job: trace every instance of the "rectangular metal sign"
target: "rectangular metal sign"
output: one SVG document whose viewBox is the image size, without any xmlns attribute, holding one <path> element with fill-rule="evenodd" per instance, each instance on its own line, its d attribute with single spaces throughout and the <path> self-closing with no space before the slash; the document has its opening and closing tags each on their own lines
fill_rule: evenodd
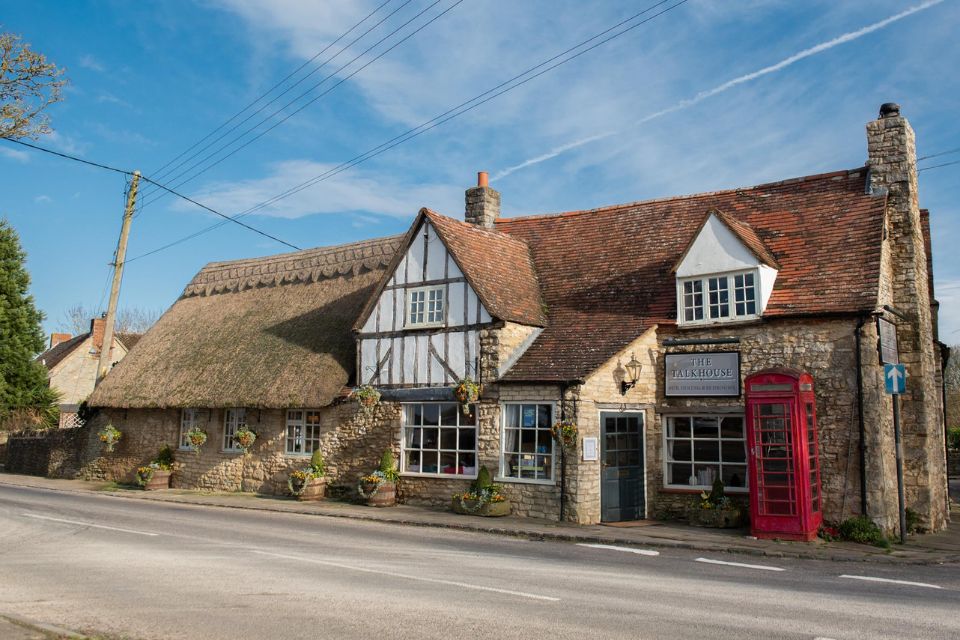
<svg viewBox="0 0 960 640">
<path fill-rule="evenodd" d="M 877 317 L 877 325 L 879 337 L 879 346 L 881 363 L 886 364 L 898 364 L 899 360 L 897 334 L 897 329 L 895 324 L 883 318 Z"/>
<path fill-rule="evenodd" d="M 904 394 L 905 390 L 906 371 L 904 365 L 900 364 L 884 364 L 885 393 L 892 395 Z"/>
<path fill-rule="evenodd" d="M 711 352 L 701 353 L 665 354 L 665 396 L 740 396 L 740 352 Z"/>
</svg>

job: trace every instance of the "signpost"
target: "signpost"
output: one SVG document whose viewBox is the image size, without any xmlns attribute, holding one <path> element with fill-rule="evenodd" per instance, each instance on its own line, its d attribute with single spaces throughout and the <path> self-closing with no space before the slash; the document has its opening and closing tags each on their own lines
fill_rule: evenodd
<svg viewBox="0 0 960 640">
<path fill-rule="evenodd" d="M 906 371 L 903 364 L 884 364 L 885 393 L 892 395 L 897 475 L 899 508 L 900 542 L 905 544 L 906 530 L 905 497 L 903 476 L 902 443 L 900 421 L 899 395 L 905 392 Z"/>
</svg>

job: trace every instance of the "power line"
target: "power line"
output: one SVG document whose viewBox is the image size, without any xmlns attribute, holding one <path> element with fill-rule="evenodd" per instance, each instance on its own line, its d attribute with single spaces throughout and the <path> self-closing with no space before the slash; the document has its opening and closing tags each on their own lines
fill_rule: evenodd
<svg viewBox="0 0 960 640">
<path fill-rule="evenodd" d="M 148 182 L 167 192 L 221 217 L 228 221 L 233 222 L 251 231 L 297 250 L 301 248 L 237 220 L 195 200 L 177 192 L 170 188 L 145 176 L 141 176 L 141 179 Z M 129 176 L 134 176 L 134 172 L 91 161 L 75 156 L 10 138 L 2 138 L 6 141 L 18 144 L 43 152 L 88 165 Z"/>
<path fill-rule="evenodd" d="M 681 0 L 661 11 L 610 36 L 575 54 L 556 63 L 520 82 L 507 86 L 525 76 L 631 22 L 672 0 L 663 0 L 566 50 L 534 66 L 504 82 L 389 140 L 317 176 L 233 216 L 236 219 L 250 214 L 381 154 L 457 117 L 562 65 L 688 2 L 688 0 Z M 226 222 L 219 222 L 141 255 L 131 258 L 128 262 L 157 253 L 221 227 Z"/>
<path fill-rule="evenodd" d="M 920 161 L 933 158 L 956 153 L 960 152 L 960 147 L 957 148 L 928 155 L 926 155 L 918 158 L 917 160 Z"/>
<path fill-rule="evenodd" d="M 935 165 L 925 167 L 918 169 L 918 173 L 921 172 L 933 169 L 955 165 L 960 164 L 960 160 L 956 161 L 953 161 Z"/>
<path fill-rule="evenodd" d="M 360 164 L 472 110 L 594 49 L 623 35 L 688 2 L 688 0 L 680 0 L 659 12 L 603 39 L 603 36 L 635 20 L 639 17 L 671 1 L 663 0 L 568 49 L 540 63 L 486 91 L 409 130 L 306 181 L 233 216 L 234 220 L 252 213 Z M 219 222 L 134 258 L 129 261 L 151 255 L 214 230 L 227 222 Z M 549 64 L 601 37 L 602 39 L 589 47 L 553 64 Z M 545 66 L 537 73 L 528 75 Z M 529 75 L 521 81 L 514 82 Z"/>
<path fill-rule="evenodd" d="M 352 26 L 308 60 L 287 75 L 265 92 L 259 96 L 219 126 L 162 166 L 154 174 L 158 179 L 162 177 L 164 170 L 174 162 L 208 139 L 263 99 L 310 64 L 354 30 L 365 22 L 393 0 L 386 0 L 361 20 Z M 326 61 L 275 97 L 266 104 L 271 104 L 325 65 L 333 58 Z"/>
<path fill-rule="evenodd" d="M 243 144 L 215 161 L 198 172 L 177 183 L 174 188 L 178 188 L 193 180 L 262 137 L 338 87 L 463 2 L 465 0 L 457 0 L 453 4 L 401 39 L 353 72 L 341 79 L 331 87 L 285 116 L 271 126 Z M 265 123 L 319 87 L 420 17 L 444 0 L 435 0 L 410 19 L 376 42 L 351 60 L 299 95 L 233 139 L 174 176 L 172 180 L 176 180 L 193 170 L 236 143 Z M 163 196 L 159 195 L 145 202 L 145 207 Z M 407 0 L 397 11 L 405 6 L 412 0 Z"/>
<path fill-rule="evenodd" d="M 264 105 L 212 141 L 159 176 L 161 178 L 182 166 L 214 145 L 253 118 L 264 111 L 269 105 L 274 103 L 290 91 L 343 53 L 410 3 L 413 0 L 407 0 L 378 22 L 365 31 L 336 53 Z M 171 180 L 175 180 L 191 170 L 234 142 L 258 127 L 288 106 L 319 86 L 331 76 L 326 76 L 323 80 L 295 98 L 291 102 L 270 114 L 252 127 L 241 134 L 198 162 L 177 174 Z M 344 36 L 358 26 L 354 26 Z M 324 51 L 334 44 L 332 42 Z"/>
</svg>

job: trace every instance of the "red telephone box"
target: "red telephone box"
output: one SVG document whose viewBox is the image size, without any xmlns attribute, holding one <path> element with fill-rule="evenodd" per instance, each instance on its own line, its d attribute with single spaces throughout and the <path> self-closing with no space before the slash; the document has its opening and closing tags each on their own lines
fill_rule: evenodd
<svg viewBox="0 0 960 640">
<path fill-rule="evenodd" d="M 748 464 L 752 534 L 760 538 L 775 538 L 810 541 L 814 539 L 822 522 L 821 491 L 818 452 L 818 441 L 813 379 L 808 373 L 790 369 L 768 369 L 747 376 L 745 380 L 746 400 Z"/>
</svg>

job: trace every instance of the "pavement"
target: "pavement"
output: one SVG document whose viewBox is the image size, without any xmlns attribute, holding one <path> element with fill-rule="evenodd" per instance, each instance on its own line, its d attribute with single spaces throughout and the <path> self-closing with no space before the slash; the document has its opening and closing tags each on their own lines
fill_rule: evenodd
<svg viewBox="0 0 960 640">
<path fill-rule="evenodd" d="M 848 542 L 827 542 L 819 540 L 810 543 L 754 539 L 741 530 L 704 529 L 671 522 L 645 520 L 626 526 L 564 524 L 553 521 L 509 516 L 498 518 L 458 515 L 451 512 L 403 505 L 387 508 L 375 508 L 338 501 L 300 502 L 287 497 L 265 496 L 249 493 L 225 493 L 175 489 L 147 492 L 138 488 L 94 481 L 52 479 L 30 476 L 0 473 L 0 484 L 75 493 L 91 493 L 123 499 L 185 504 L 342 518 L 408 526 L 442 528 L 550 541 L 696 550 L 781 558 L 795 558 L 836 561 L 926 565 L 960 563 L 960 478 L 951 480 L 952 508 L 952 525 L 945 531 L 934 534 L 911 534 L 904 545 L 895 543 L 888 549 Z"/>
</svg>

